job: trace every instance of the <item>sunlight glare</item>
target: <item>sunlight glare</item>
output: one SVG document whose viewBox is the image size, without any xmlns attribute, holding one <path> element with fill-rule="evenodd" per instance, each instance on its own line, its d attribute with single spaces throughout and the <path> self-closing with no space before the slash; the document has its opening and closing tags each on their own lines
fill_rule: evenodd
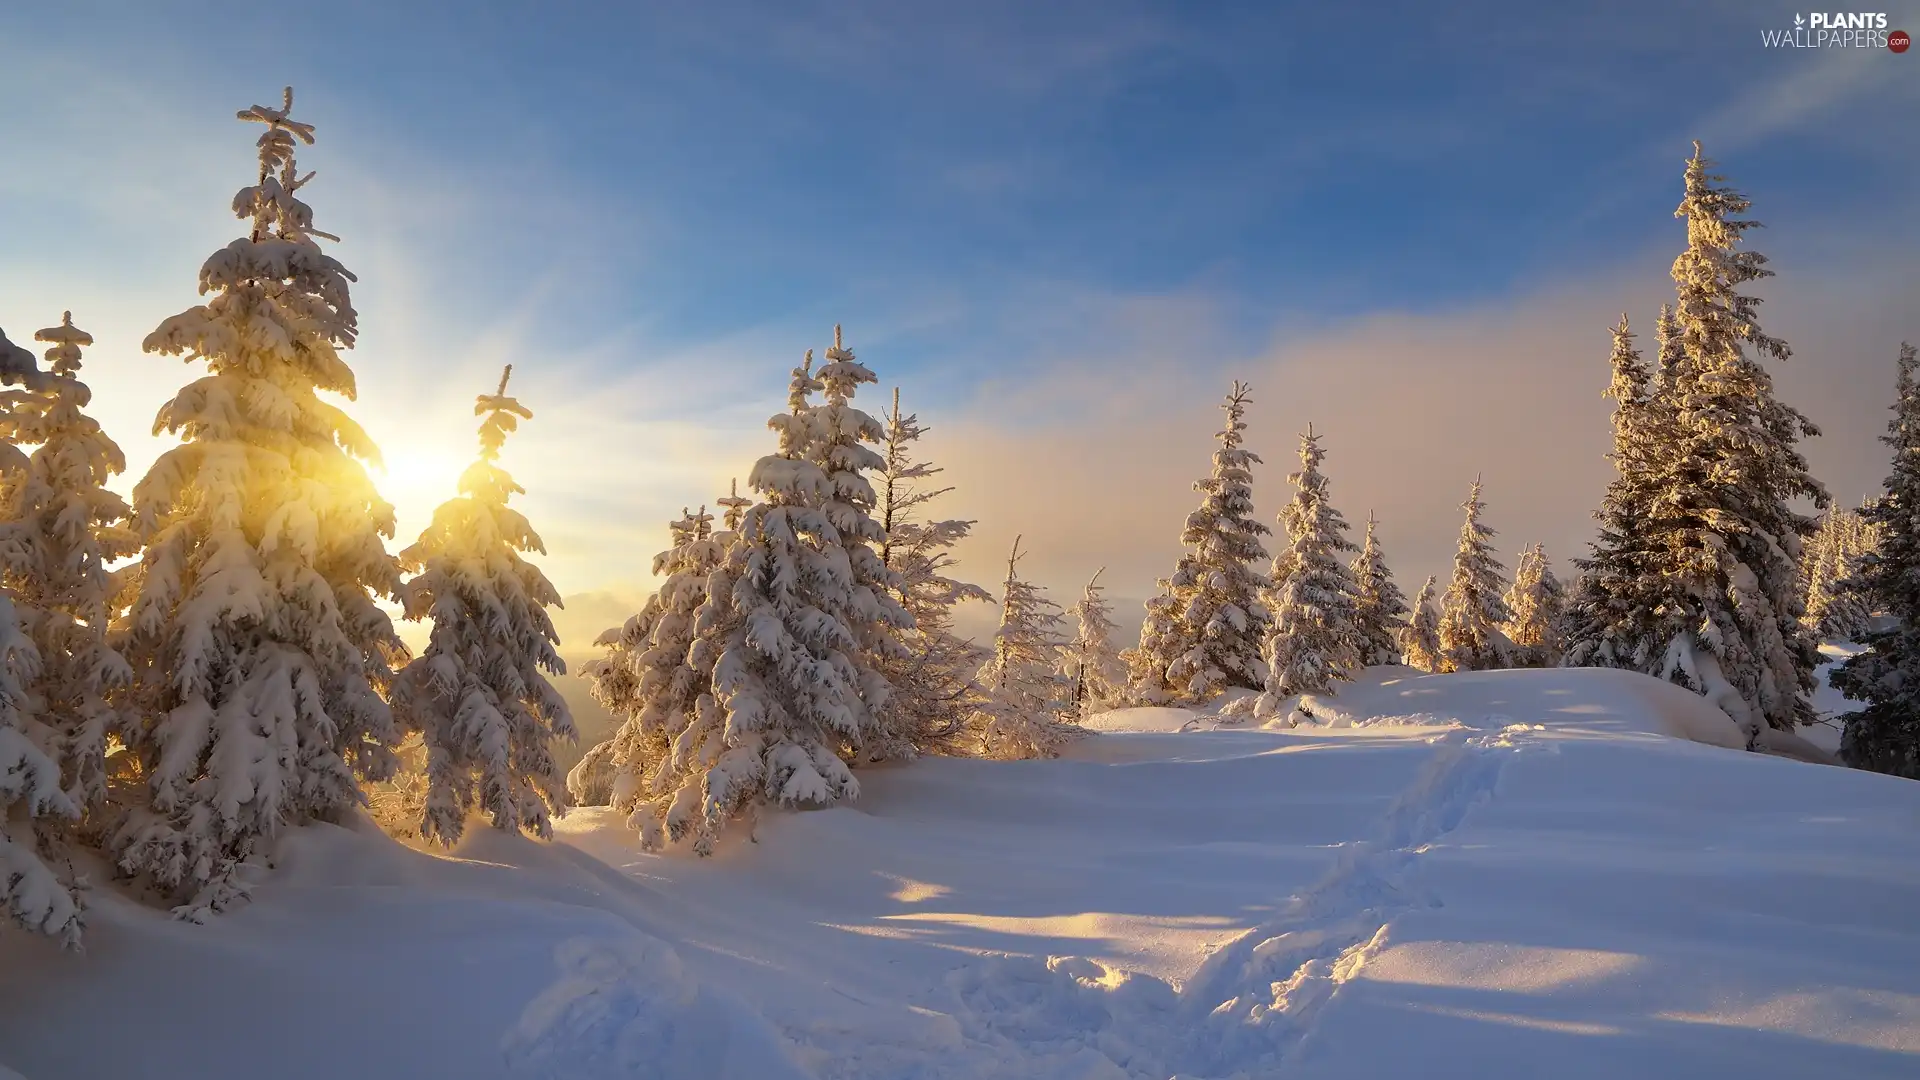
<svg viewBox="0 0 1920 1080">
<path fill-rule="evenodd" d="M 458 452 L 444 442 L 434 444 L 410 441 L 397 441 L 383 448 L 384 465 L 371 470 L 375 484 L 382 497 L 395 506 L 398 520 L 398 540 L 408 544 L 430 523 L 436 507 L 457 495 L 457 481 L 475 457 L 462 447 Z"/>
</svg>

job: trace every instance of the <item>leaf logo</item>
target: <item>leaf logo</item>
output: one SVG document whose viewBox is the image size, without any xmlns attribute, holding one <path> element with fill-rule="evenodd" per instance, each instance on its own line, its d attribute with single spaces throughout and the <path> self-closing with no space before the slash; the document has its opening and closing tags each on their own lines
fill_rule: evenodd
<svg viewBox="0 0 1920 1080">
<path fill-rule="evenodd" d="M 1800 14 L 1796 13 L 1794 17 L 1794 24 L 1796 29 L 1801 28 L 1804 24 L 1804 17 Z"/>
</svg>

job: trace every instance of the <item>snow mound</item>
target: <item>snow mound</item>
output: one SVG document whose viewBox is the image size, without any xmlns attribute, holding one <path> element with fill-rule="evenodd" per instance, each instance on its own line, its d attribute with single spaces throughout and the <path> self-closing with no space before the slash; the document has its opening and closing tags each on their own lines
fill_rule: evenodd
<svg viewBox="0 0 1920 1080">
<path fill-rule="evenodd" d="M 1315 696 L 1306 704 L 1316 720 L 1325 727 L 1420 726 L 1485 728 L 1501 726 L 1517 718 L 1575 736 L 1658 735 L 1743 751 L 1746 741 L 1732 719 L 1701 696 L 1647 675 L 1611 669 L 1523 669 L 1429 675 L 1402 668 L 1375 668 L 1328 696 Z"/>
<path fill-rule="evenodd" d="M 1080 725 L 1089 731 L 1106 732 L 1175 732 L 1192 729 L 1200 723 L 1200 715 L 1192 710 L 1181 708 L 1149 707 L 1134 707 L 1107 711 L 1087 717 Z"/>
<path fill-rule="evenodd" d="M 677 953 L 660 939 L 635 934 L 609 938 L 575 938 L 564 941 L 554 950 L 559 977 L 526 1007 L 501 1042 L 510 1074 L 535 1080 L 620 1080 L 641 1075 L 669 1080 L 806 1080 L 807 1075 L 788 1059 L 777 1034 L 743 1005 L 705 990 L 686 971 Z"/>
</svg>

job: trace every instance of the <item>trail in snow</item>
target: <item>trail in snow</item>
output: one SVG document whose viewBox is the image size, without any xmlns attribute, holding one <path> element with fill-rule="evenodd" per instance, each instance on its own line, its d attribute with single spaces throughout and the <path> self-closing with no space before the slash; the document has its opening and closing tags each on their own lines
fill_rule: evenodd
<svg viewBox="0 0 1920 1080">
<path fill-rule="evenodd" d="M 1458 728 L 1433 740 L 1435 751 L 1413 784 L 1393 802 L 1376 836 L 1344 845 L 1336 866 L 1317 883 L 1291 898 L 1280 914 L 1215 951 L 1178 992 L 1163 980 L 1108 967 L 1086 957 L 1008 958 L 961 968 L 949 976 L 950 1007 L 968 1040 L 1037 1055 L 1053 1066 L 1084 1059 L 1087 1077 L 1190 1078 L 1265 1076 L 1284 1069 L 1292 1052 L 1311 1038 L 1318 1015 L 1335 993 L 1386 943 L 1394 916 L 1410 910 L 1443 906 L 1440 898 L 1421 891 L 1412 873 L 1422 852 L 1461 825 L 1472 808 L 1493 795 L 1505 763 L 1536 727 L 1489 716 L 1490 733 Z"/>
</svg>

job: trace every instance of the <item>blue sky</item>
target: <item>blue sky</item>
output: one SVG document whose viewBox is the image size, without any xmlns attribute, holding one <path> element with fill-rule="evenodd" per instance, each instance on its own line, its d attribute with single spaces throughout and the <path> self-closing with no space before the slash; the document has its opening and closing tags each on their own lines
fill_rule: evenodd
<svg viewBox="0 0 1920 1080">
<path fill-rule="evenodd" d="M 758 421 L 783 397 L 784 370 L 842 320 L 856 349 L 932 423 L 961 490 L 953 512 L 981 517 L 981 554 L 1026 530 L 1038 570 L 1062 591 L 1104 562 L 1118 593 L 1141 597 L 1170 558 L 1228 379 L 1256 383 L 1255 443 L 1269 459 L 1261 500 L 1277 510 L 1296 432 L 1309 420 L 1328 433 L 1329 471 L 1351 519 L 1376 509 L 1409 591 L 1449 553 L 1467 480 L 1486 472 L 1495 527 L 1573 555 L 1604 477 L 1606 323 L 1624 306 L 1649 330 L 1681 232 L 1670 216 L 1690 139 L 1702 138 L 1770 226 L 1755 242 L 1781 269 L 1767 309 L 1805 361 L 1782 387 L 1831 431 L 1813 459 L 1850 500 L 1879 478 L 1877 431 L 1899 337 L 1920 337 L 1915 139 L 1920 57 L 1877 50 L 1764 50 L 1761 29 L 1790 24 L 1795 8 L 1772 4 L 1618 5 L 1580 14 L 1511 4 L 725 3 L 692 5 L 277 4 L 14 5 L 0 12 L 0 322 L 19 340 L 69 306 L 96 330 L 95 391 L 137 463 L 151 409 L 188 373 L 138 353 L 138 335 L 192 300 L 194 267 L 236 231 L 224 203 L 248 178 L 251 137 L 231 114 L 294 84 L 297 115 L 319 126 L 310 201 L 360 279 L 362 405 L 392 456 L 426 461 L 412 507 L 467 452 L 469 399 L 509 360 L 537 417 L 523 435 L 530 514 L 545 528 L 563 591 L 641 590 L 666 517 L 766 450 Z"/>
</svg>

